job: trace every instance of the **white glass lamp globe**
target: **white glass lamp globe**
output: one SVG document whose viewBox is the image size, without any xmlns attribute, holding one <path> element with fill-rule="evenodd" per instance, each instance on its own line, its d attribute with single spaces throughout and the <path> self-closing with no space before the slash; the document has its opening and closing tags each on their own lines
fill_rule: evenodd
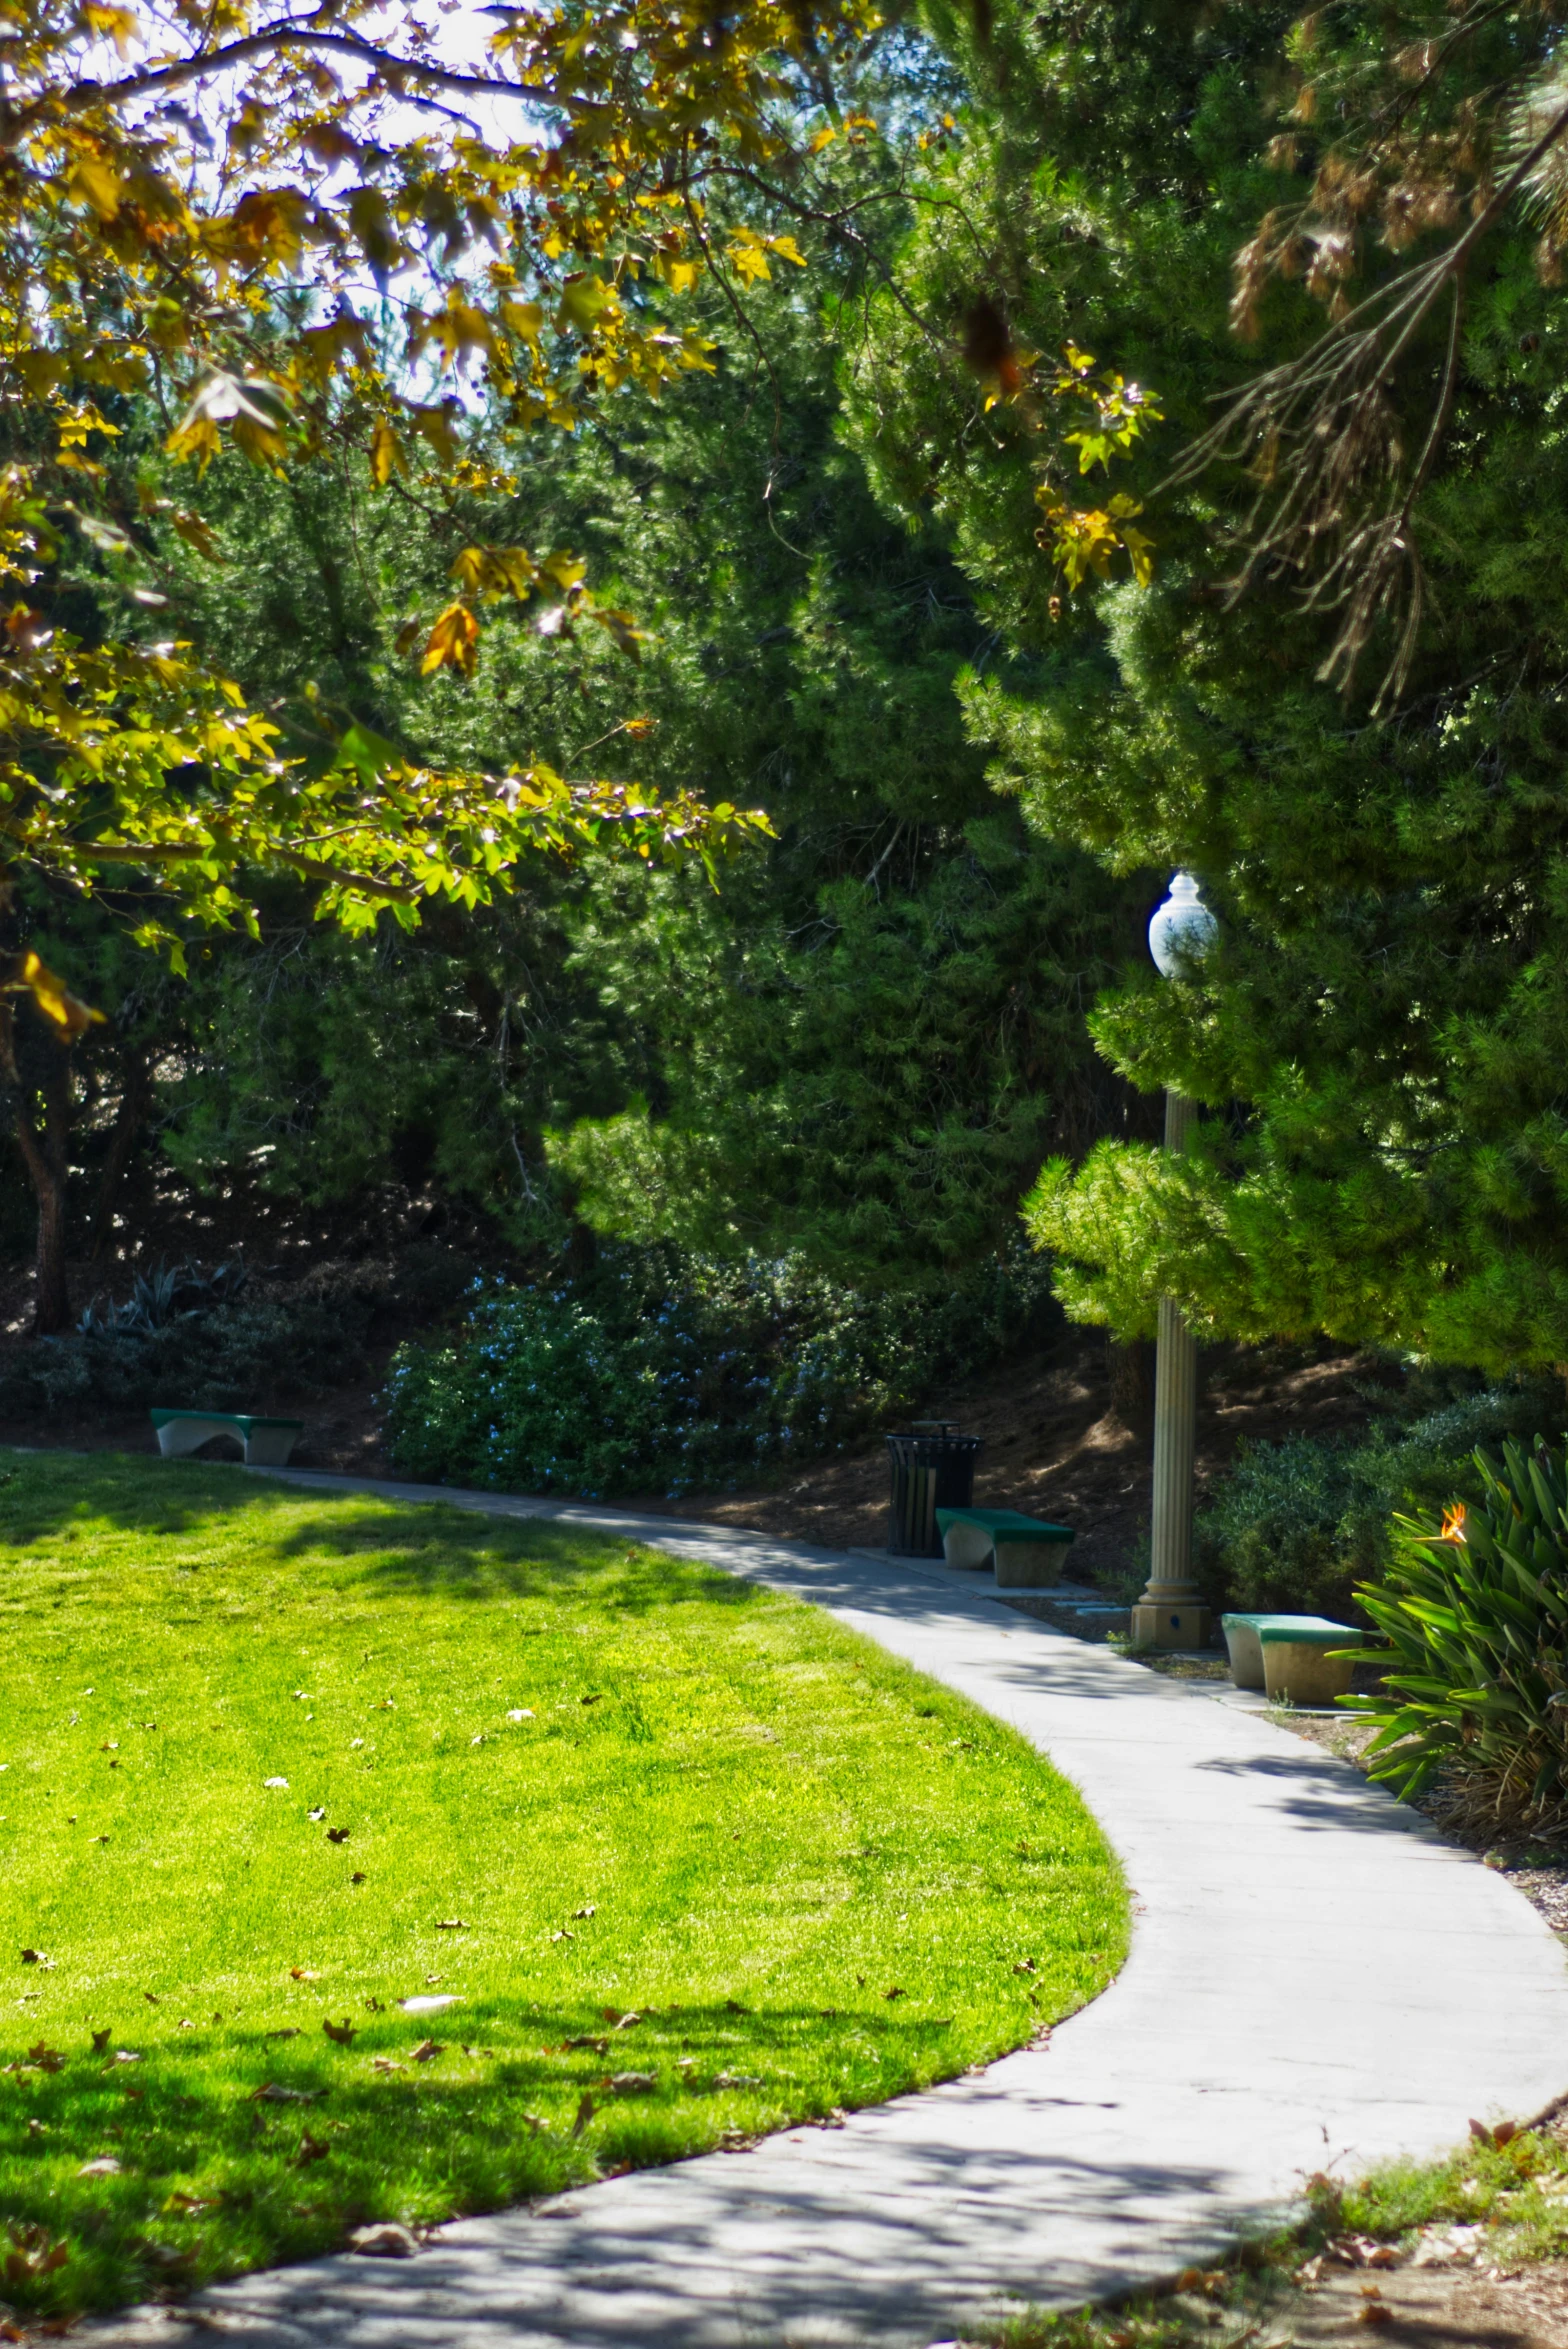
<svg viewBox="0 0 1568 2349">
<path fill-rule="evenodd" d="M 1163 977 L 1184 976 L 1214 942 L 1219 932 L 1215 916 L 1202 901 L 1195 876 L 1184 870 L 1173 875 L 1168 896 L 1151 917 L 1148 934 L 1151 957 Z"/>
</svg>

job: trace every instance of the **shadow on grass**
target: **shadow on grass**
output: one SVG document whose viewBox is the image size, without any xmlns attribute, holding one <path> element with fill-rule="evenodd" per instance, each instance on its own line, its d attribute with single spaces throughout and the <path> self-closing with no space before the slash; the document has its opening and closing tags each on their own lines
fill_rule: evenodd
<svg viewBox="0 0 1568 2349">
<path fill-rule="evenodd" d="M 482 2212 L 627 2169 L 661 2165 L 718 2147 L 730 2137 L 828 2117 L 835 2107 L 832 2061 L 852 2040 L 880 2057 L 845 2101 L 880 2099 L 958 2068 L 946 2022 L 798 2008 L 751 2012 L 713 2003 L 665 2008 L 620 2031 L 587 2004 L 520 2010 L 480 2000 L 436 2019 L 361 2014 L 353 2051 L 306 2039 L 271 2046 L 261 2033 L 215 2039 L 203 2031 L 132 2066 L 109 2050 L 35 2049 L 0 2078 L 0 2103 L 12 2156 L 4 2165 L 3 2221 L 15 2242 L 68 2246 L 65 2262 L 34 2277 L 8 2275 L 4 2296 L 16 2308 L 39 2316 L 113 2307 L 172 2285 L 186 2287 L 331 2250 L 367 2219 L 423 2223 Z M 421 2022 L 448 2026 L 444 2045 L 418 2060 Z"/>
<path fill-rule="evenodd" d="M 412 1593 L 424 1590 L 451 1597 L 537 1596 L 598 1583 L 604 1604 L 633 1615 L 694 1600 L 743 1608 L 757 1601 L 757 1588 L 704 1564 L 653 1551 L 616 1534 L 543 1520 L 481 1515 L 443 1503 L 377 1499 L 358 1492 L 337 1498 L 310 1492 L 311 1514 L 302 1520 L 303 1491 L 244 1475 L 223 1463 L 175 1462 L 108 1455 L 14 1454 L 0 1454 L 0 1546 L 19 1548 L 102 1524 L 156 1541 L 197 1536 L 240 1515 L 281 1519 L 273 1550 L 279 1562 L 325 1553 L 349 1564 L 364 1560 L 367 1580 L 384 1589 Z"/>
</svg>

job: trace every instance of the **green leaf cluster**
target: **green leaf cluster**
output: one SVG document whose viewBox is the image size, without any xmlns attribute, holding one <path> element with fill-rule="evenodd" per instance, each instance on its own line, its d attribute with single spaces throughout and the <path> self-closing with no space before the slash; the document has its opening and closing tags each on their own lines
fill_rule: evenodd
<svg viewBox="0 0 1568 2349">
<path fill-rule="evenodd" d="M 1483 1495 L 1478 1509 L 1455 1504 L 1437 1527 L 1427 1518 L 1396 1519 L 1394 1562 L 1385 1582 L 1360 1591 L 1362 1604 L 1389 1646 L 1364 1651 L 1360 1659 L 1383 1667 L 1383 1692 L 1344 1700 L 1370 1720 L 1378 1731 L 1368 1751 L 1372 1773 L 1409 1798 L 1449 1772 L 1473 1811 L 1502 1823 L 1554 1824 L 1568 1808 L 1568 1476 L 1564 1455 L 1538 1437 L 1530 1450 L 1513 1440 L 1504 1443 L 1501 1465 L 1479 1452 L 1475 1464 Z"/>
</svg>

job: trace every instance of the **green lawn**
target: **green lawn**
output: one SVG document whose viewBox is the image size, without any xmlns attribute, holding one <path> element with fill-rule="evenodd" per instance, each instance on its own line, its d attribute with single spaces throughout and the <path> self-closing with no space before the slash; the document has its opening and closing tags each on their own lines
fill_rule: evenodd
<svg viewBox="0 0 1568 2349">
<path fill-rule="evenodd" d="M 0 1454 L 0 2218 L 0 2300 L 26 2312 L 93 2308 L 331 2247 L 367 2218 L 428 2222 L 883 2099 L 1014 2047 L 1103 1988 L 1125 1953 L 1127 1900 L 1116 1862 L 1076 1795 L 1019 1737 L 805 1605 L 648 1550 L 568 1530 L 298 1491 L 200 1465 Z M 462 2003 L 411 2015 L 399 2001 L 448 1996 Z"/>
</svg>

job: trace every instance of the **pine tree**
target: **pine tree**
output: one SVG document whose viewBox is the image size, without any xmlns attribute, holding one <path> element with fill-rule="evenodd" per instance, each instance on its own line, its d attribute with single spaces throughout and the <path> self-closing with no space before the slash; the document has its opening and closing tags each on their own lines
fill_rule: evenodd
<svg viewBox="0 0 1568 2349">
<path fill-rule="evenodd" d="M 1208 1107 L 1199 1148 L 1183 1163 L 1111 1138 L 1077 1167 L 1052 1165 L 1033 1196 L 1032 1230 L 1059 1254 L 1058 1287 L 1072 1311 L 1130 1334 L 1150 1329 L 1159 1294 L 1174 1293 L 1201 1333 L 1393 1341 L 1449 1360 L 1497 1366 L 1568 1361 L 1568 1112 L 1560 1078 L 1568 1029 L 1568 806 L 1562 678 L 1568 653 L 1568 452 L 1558 419 L 1566 329 L 1536 275 L 1530 232 L 1498 238 L 1469 288 L 1449 439 L 1415 512 L 1430 575 L 1426 620 L 1401 705 L 1385 723 L 1317 679 L 1335 630 L 1282 576 L 1233 604 L 1226 587 L 1257 479 L 1216 468 L 1184 491 L 1150 495 L 1220 397 L 1321 330 L 1321 312 L 1289 283 L 1268 293 L 1253 346 L 1234 339 L 1225 316 L 1228 259 L 1281 186 L 1267 151 L 1283 14 L 1268 8 L 1050 5 L 998 12 L 984 95 L 956 150 L 937 159 L 904 262 L 904 294 L 923 319 L 957 320 L 980 293 L 1004 308 L 1018 346 L 1049 354 L 1068 339 L 1157 389 L 1168 423 L 1126 479 L 1157 548 L 1153 586 L 1094 579 L 1058 620 L 1040 548 L 1025 422 L 1006 402 L 986 413 L 956 357 L 944 367 L 898 303 L 880 302 L 857 383 L 856 430 L 888 498 L 947 520 L 982 612 L 1039 665 L 1032 678 L 971 677 L 969 721 L 1041 837 L 1092 852 L 1112 873 L 1143 876 L 1151 908 L 1171 867 L 1194 869 L 1222 922 L 1221 944 L 1193 978 L 1165 984 L 1138 958 L 1099 1000 L 1091 1025 L 1108 1059 L 1143 1089 L 1177 1085 Z M 1434 322 L 1390 398 L 1416 432 L 1445 360 L 1444 322 Z"/>
</svg>

